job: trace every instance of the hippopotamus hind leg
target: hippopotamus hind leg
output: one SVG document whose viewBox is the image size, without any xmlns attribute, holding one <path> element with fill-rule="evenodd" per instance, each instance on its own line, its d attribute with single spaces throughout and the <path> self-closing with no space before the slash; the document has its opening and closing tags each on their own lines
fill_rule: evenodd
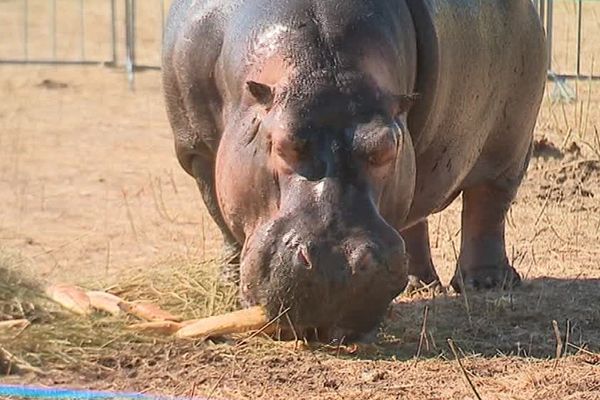
<svg viewBox="0 0 600 400">
<path fill-rule="evenodd" d="M 486 289 L 498 287 L 508 287 L 520 283 L 520 276 L 508 261 L 505 248 L 505 220 L 506 214 L 515 195 L 520 180 L 512 182 L 508 185 L 495 183 L 488 183 L 465 189 L 463 193 L 462 226 L 461 249 L 457 269 L 451 283 L 454 289 L 459 292 L 465 287 L 477 289 Z"/>
</svg>

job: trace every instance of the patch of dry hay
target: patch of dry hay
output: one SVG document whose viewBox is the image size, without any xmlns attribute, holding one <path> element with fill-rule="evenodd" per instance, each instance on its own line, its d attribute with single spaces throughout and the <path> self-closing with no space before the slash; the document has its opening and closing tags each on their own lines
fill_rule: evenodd
<svg viewBox="0 0 600 400">
<path fill-rule="evenodd" d="M 44 283 L 37 281 L 31 273 L 24 272 L 24 260 L 16 256 L 0 252 L 0 321 L 26 318 L 31 322 L 30 326 L 20 332 L 8 331 L 0 335 L 0 375 L 24 372 L 34 372 L 39 375 L 51 376 L 55 379 L 66 374 L 75 372 L 87 378 L 96 378 L 119 369 L 128 368 L 125 360 L 142 358 L 156 349 L 173 343 L 173 339 L 152 337 L 134 333 L 124 328 L 129 324 L 139 322 L 135 317 L 121 315 L 117 317 L 102 313 L 95 313 L 91 316 L 78 316 L 67 311 L 51 301 L 44 293 Z M 156 266 L 143 272 L 124 277 L 119 284 L 105 289 L 128 300 L 149 300 L 190 319 L 199 318 L 232 310 L 236 305 L 236 287 L 222 284 L 218 279 L 216 262 L 197 264 L 173 262 L 167 265 Z"/>
<path fill-rule="evenodd" d="M 0 251 L 0 321 L 25 318 L 33 322 L 46 322 L 52 318 L 51 314 L 46 310 L 45 304 L 42 294 L 43 290 L 40 282 L 35 280 L 32 273 L 26 268 L 22 267 L 18 269 L 15 267 L 23 264 L 24 260 L 17 256 L 9 253 Z"/>
<path fill-rule="evenodd" d="M 234 310 L 237 306 L 237 289 L 234 285 L 226 284 L 220 279 L 218 273 L 220 260 L 213 260 L 202 263 L 193 263 L 189 261 L 175 259 L 163 264 L 154 266 L 145 270 L 135 272 L 124 276 L 117 284 L 103 289 L 127 300 L 147 300 L 157 303 L 163 308 L 187 319 L 195 319 L 218 314 Z"/>
</svg>

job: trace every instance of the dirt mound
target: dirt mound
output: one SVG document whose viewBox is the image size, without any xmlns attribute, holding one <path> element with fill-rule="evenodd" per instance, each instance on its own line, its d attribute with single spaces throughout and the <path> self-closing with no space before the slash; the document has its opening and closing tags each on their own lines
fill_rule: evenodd
<svg viewBox="0 0 600 400">
<path fill-rule="evenodd" d="M 552 200 L 560 202 L 566 199 L 571 199 L 574 197 L 584 197 L 591 198 L 600 195 L 600 160 L 576 160 L 548 170 L 543 174 L 546 182 L 539 185 L 542 193 L 538 194 L 538 198 L 549 198 Z"/>
<path fill-rule="evenodd" d="M 534 140 L 533 148 L 533 152 L 532 156 L 538 158 L 542 158 L 546 160 L 551 158 L 556 159 L 562 159 L 564 155 L 562 151 L 553 143 L 549 140 L 544 137 L 543 138 Z"/>
<path fill-rule="evenodd" d="M 69 87 L 69 85 L 63 82 L 57 81 L 50 79 L 44 79 L 44 80 L 40 82 L 37 86 L 38 87 L 52 90 L 61 89 L 65 89 Z"/>
</svg>

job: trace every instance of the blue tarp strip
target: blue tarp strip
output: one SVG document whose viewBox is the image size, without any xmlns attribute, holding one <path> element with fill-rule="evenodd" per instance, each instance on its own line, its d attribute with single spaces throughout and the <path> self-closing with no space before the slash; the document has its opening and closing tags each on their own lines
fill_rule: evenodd
<svg viewBox="0 0 600 400">
<path fill-rule="evenodd" d="M 91 400 L 98 399 L 112 399 L 116 400 L 120 399 L 157 400 L 206 400 L 198 397 L 194 399 L 178 397 L 156 396 L 138 393 L 115 392 L 105 391 L 82 390 L 63 388 L 52 388 L 21 385 L 6 385 L 0 384 L 0 397 L 39 399 L 71 399 L 76 400 L 87 399 Z"/>
</svg>

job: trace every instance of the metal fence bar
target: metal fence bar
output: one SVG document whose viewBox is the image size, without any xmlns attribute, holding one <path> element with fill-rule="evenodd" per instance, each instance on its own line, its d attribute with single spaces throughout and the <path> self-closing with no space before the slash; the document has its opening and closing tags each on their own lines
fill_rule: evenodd
<svg viewBox="0 0 600 400">
<path fill-rule="evenodd" d="M 164 6 L 164 0 L 159 0 L 160 10 L 161 25 L 160 36 L 160 41 L 161 47 L 162 47 L 164 32 L 165 19 Z"/>
<path fill-rule="evenodd" d="M 80 16 L 80 34 L 81 32 L 80 41 L 80 58 L 83 62 L 85 59 L 85 29 L 84 8 L 84 0 L 80 0 L 79 4 Z"/>
<path fill-rule="evenodd" d="M 28 58 L 28 0 L 23 0 L 23 51 L 24 59 L 27 60 Z"/>
<path fill-rule="evenodd" d="M 41 59 L 29 59 L 25 60 L 21 59 L 0 59 L 0 64 L 9 64 L 24 65 L 28 64 L 33 65 L 103 65 L 106 63 L 104 61 L 84 60 L 63 60 Z"/>
<path fill-rule="evenodd" d="M 576 45 L 576 64 L 574 73 L 558 73 L 553 70 L 553 45 L 554 9 L 554 0 L 533 0 L 535 5 L 539 12 L 540 18 L 545 28 L 548 48 L 548 57 L 549 79 L 552 80 L 556 77 L 564 81 L 566 79 L 573 79 L 600 80 L 600 75 L 594 74 L 592 70 L 588 75 L 582 74 L 581 68 L 583 27 L 583 0 L 576 0 Z"/>
<path fill-rule="evenodd" d="M 165 4 L 164 0 L 158 0 L 157 2 L 160 8 L 160 23 L 159 42 L 162 50 L 162 45 L 164 36 L 165 18 Z M 140 64 L 136 62 L 134 57 L 132 69 L 133 68 L 134 71 L 139 70 L 161 70 L 160 61 L 157 65 L 147 64 Z M 133 39 L 135 42 L 135 35 Z M 158 58 L 161 58 L 160 54 Z M 135 8 L 134 11 L 135 14 Z M 161 50 L 158 51 L 161 52 Z"/>
<path fill-rule="evenodd" d="M 546 15 L 546 30 L 547 34 L 548 54 L 548 69 L 552 72 L 553 38 L 553 0 L 547 0 Z"/>
<path fill-rule="evenodd" d="M 135 0 L 125 0 L 126 28 L 126 63 L 125 65 L 130 89 L 134 89 L 135 59 L 135 4 L 136 4 Z"/>
<path fill-rule="evenodd" d="M 583 0 L 578 0 L 577 19 L 577 38 L 576 71 L 576 75 L 581 77 L 581 51 L 582 29 L 582 8 Z"/>
<path fill-rule="evenodd" d="M 52 60 L 56 60 L 57 47 L 56 36 L 56 0 L 51 0 L 51 22 L 50 20 L 51 27 L 52 49 Z"/>
<path fill-rule="evenodd" d="M 111 40 L 112 48 L 111 46 L 112 52 L 112 66 L 116 66 L 117 62 L 117 58 L 116 37 L 116 9 L 115 0 L 111 0 Z"/>
<path fill-rule="evenodd" d="M 554 81 L 558 80 L 556 78 L 559 80 L 563 80 L 567 79 L 572 80 L 583 80 L 600 81 L 600 75 L 588 75 L 566 74 L 549 74 L 548 76 L 548 80 L 550 81 Z"/>
</svg>

